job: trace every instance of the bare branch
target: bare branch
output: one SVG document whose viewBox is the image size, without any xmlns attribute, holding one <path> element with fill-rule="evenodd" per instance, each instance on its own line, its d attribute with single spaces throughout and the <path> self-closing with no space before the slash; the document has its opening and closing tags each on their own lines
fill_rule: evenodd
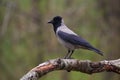
<svg viewBox="0 0 120 80">
<path fill-rule="evenodd" d="M 89 74 L 101 72 L 105 71 L 110 72 L 114 72 L 120 74 L 120 59 L 114 60 L 108 60 L 110 61 L 106 60 L 98 62 L 92 62 L 88 60 L 84 60 L 70 59 L 52 59 L 54 60 L 50 60 L 38 65 L 38 66 L 34 68 L 21 78 L 20 80 L 37 80 L 44 75 L 52 71 L 57 70 L 66 70 L 70 72 L 71 71 L 78 71 Z"/>
</svg>

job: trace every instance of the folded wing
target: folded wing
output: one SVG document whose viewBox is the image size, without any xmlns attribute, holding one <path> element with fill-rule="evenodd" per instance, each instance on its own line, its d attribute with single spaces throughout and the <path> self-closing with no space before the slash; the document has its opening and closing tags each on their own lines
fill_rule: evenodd
<svg viewBox="0 0 120 80">
<path fill-rule="evenodd" d="M 58 31 L 58 36 L 66 42 L 70 43 L 74 45 L 78 45 L 84 47 L 86 49 L 94 51 L 97 53 L 100 53 L 98 54 L 103 55 L 101 51 L 95 48 L 85 40 L 79 36 L 77 35 L 67 33 L 62 31 Z"/>
</svg>

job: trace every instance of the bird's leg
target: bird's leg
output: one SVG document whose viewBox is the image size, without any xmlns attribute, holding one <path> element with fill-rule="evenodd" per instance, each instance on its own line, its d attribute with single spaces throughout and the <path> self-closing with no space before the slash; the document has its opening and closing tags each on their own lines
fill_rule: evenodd
<svg viewBox="0 0 120 80">
<path fill-rule="evenodd" d="M 68 50 L 68 52 L 66 56 L 65 55 L 65 59 L 71 59 L 71 55 L 73 54 L 74 50 Z M 66 71 L 68 72 L 72 71 L 70 70 L 72 69 L 68 70 Z"/>
<path fill-rule="evenodd" d="M 65 56 L 64 59 L 67 59 L 69 54 L 71 51 L 69 49 L 68 52 Z"/>
<path fill-rule="evenodd" d="M 66 58 L 69 59 L 71 59 L 71 55 L 73 54 L 74 50 L 71 50 L 69 54 L 68 54 Z"/>
</svg>

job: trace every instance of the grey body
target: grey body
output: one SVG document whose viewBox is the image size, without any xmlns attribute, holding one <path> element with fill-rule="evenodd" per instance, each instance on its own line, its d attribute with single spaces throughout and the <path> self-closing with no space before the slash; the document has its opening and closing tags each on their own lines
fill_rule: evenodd
<svg viewBox="0 0 120 80">
<path fill-rule="evenodd" d="M 103 55 L 101 51 L 95 48 L 84 39 L 79 36 L 74 32 L 71 30 L 65 25 L 63 20 L 62 17 L 58 16 L 57 16 L 53 18 L 54 19 L 49 22 L 47 22 L 53 24 L 53 28 L 57 38 L 60 43 L 68 49 L 68 54 L 64 57 L 66 58 L 70 58 L 75 49 L 79 49 L 80 48 L 84 49 L 91 50 L 101 55 Z"/>
<path fill-rule="evenodd" d="M 56 36 L 59 42 L 68 49 L 71 50 L 73 50 L 77 48 L 76 45 L 74 45 L 70 43 L 63 40 L 58 34 L 58 32 L 61 32 L 59 31 L 64 32 L 70 34 L 78 35 L 75 33 L 63 24 L 62 23 L 60 27 L 58 27 L 58 29 L 56 31 Z"/>
</svg>

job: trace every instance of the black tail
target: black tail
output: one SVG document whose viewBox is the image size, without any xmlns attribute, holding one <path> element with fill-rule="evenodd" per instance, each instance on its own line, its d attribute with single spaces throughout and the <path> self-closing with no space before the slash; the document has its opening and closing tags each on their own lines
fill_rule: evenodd
<svg viewBox="0 0 120 80">
<path fill-rule="evenodd" d="M 103 52 L 93 47 L 89 50 L 91 50 L 101 55 L 102 56 L 103 56 Z"/>
</svg>

